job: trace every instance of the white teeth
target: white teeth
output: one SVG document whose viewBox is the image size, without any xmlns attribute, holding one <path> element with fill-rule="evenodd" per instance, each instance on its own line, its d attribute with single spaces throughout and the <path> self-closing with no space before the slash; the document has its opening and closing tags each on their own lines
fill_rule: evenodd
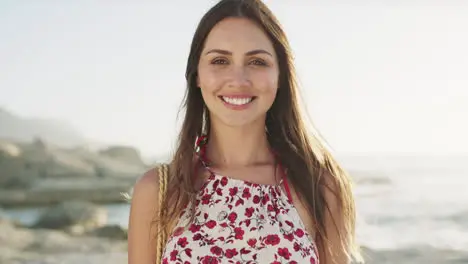
<svg viewBox="0 0 468 264">
<path fill-rule="evenodd" d="M 222 99 L 226 102 L 230 104 L 237 105 L 244 105 L 251 102 L 253 98 L 254 97 L 246 98 L 232 98 L 223 96 Z"/>
</svg>

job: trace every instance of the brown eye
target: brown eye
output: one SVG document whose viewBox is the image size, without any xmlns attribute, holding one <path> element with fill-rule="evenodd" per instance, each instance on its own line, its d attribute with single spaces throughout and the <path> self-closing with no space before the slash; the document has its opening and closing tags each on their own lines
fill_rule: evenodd
<svg viewBox="0 0 468 264">
<path fill-rule="evenodd" d="M 268 64 L 264 61 L 259 59 L 255 59 L 253 60 L 249 63 L 257 66 L 265 66 Z"/>
<path fill-rule="evenodd" d="M 221 58 L 217 58 L 213 60 L 212 60 L 211 64 L 214 64 L 223 65 L 228 63 L 226 59 Z"/>
</svg>

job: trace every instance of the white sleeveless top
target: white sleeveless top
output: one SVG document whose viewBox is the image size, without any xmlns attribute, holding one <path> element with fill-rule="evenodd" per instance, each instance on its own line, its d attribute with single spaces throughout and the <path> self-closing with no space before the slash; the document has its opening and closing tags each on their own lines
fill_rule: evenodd
<svg viewBox="0 0 468 264">
<path fill-rule="evenodd" d="M 307 231 L 299 215 L 292 202 L 287 188 L 287 195 L 283 191 L 281 185 L 263 185 L 218 175 L 212 172 L 198 193 L 196 198 L 194 222 L 190 223 L 188 213 L 190 209 L 190 205 L 184 210 L 173 232 L 167 242 L 162 259 L 162 263 L 272 263 L 276 264 L 285 263 L 319 263 L 317 249 L 314 241 Z"/>
</svg>

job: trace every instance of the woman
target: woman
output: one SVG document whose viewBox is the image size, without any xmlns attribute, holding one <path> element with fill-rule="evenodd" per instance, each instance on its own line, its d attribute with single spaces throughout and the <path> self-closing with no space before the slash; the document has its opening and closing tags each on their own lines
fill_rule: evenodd
<svg viewBox="0 0 468 264">
<path fill-rule="evenodd" d="M 185 101 L 186 112 L 176 152 L 171 162 L 168 188 L 162 207 L 158 209 L 159 191 L 157 169 L 148 172 L 135 184 L 129 223 L 129 264 L 155 263 L 156 235 L 154 224 L 160 221 L 170 233 L 162 258 L 162 263 L 320 263 L 350 263 L 352 256 L 358 256 L 354 240 L 355 222 L 355 211 L 349 178 L 332 157 L 318 137 L 309 135 L 299 110 L 297 90 L 290 47 L 280 24 L 268 8 L 259 0 L 222 0 L 208 11 L 202 19 L 193 38 L 186 71 L 187 89 Z M 164 219 L 155 219 L 159 209 L 165 209 Z"/>
</svg>

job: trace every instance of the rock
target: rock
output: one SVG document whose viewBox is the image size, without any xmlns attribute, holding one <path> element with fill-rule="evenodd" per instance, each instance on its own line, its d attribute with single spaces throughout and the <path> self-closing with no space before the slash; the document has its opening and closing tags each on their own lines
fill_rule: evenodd
<svg viewBox="0 0 468 264">
<path fill-rule="evenodd" d="M 143 164 L 143 163 L 142 159 L 138 150 L 132 147 L 122 146 L 112 146 L 100 151 L 100 154 L 133 164 Z"/>
<path fill-rule="evenodd" d="M 46 264 L 77 263 L 101 264 L 106 263 L 119 264 L 127 263 L 126 255 L 127 249 L 127 242 L 124 240 L 117 240 L 102 238 L 95 236 L 73 236 L 64 232 L 59 230 L 37 229 L 19 228 L 7 220 L 0 220 L 0 263 L 4 264 L 37 263 Z"/>
<path fill-rule="evenodd" d="M 9 189 L 27 189 L 33 185 L 35 181 L 39 176 L 40 170 L 27 161 L 21 156 L 15 156 L 9 155 L 3 152 L 0 152 L 0 188 Z"/>
<path fill-rule="evenodd" d="M 138 176 L 148 170 L 148 166 L 143 161 L 138 150 L 129 146 L 113 146 L 101 151 L 78 147 L 68 148 L 60 147 L 40 138 L 34 140 L 30 142 L 19 142 L 0 138 L 0 206 L 50 205 L 65 200 L 72 200 L 76 199 L 90 201 L 99 203 L 104 202 L 124 202 L 120 193 L 128 191 Z"/>
<path fill-rule="evenodd" d="M 36 206 L 46 207 L 60 203 L 64 201 L 75 200 L 87 201 L 97 204 L 124 203 L 128 202 L 123 195 L 131 189 L 135 180 L 129 178 L 85 179 L 44 179 L 37 183 L 32 187 L 26 190 L 0 190 L 0 206 L 11 208 L 13 207 Z"/>
<path fill-rule="evenodd" d="M 21 150 L 16 144 L 4 141 L 0 141 L 0 155 L 3 155 L 11 157 L 18 157 L 20 154 L 21 156 Z"/>
<path fill-rule="evenodd" d="M 26 245 L 34 240 L 34 235 L 28 229 L 18 228 L 14 221 L 5 218 L 0 220 L 0 249 L 8 247 L 18 248 L 22 248 Z"/>
<path fill-rule="evenodd" d="M 105 225 L 107 221 L 107 211 L 103 208 L 97 206 L 91 203 L 82 201 L 67 201 L 61 203 L 46 210 L 32 227 L 36 228 L 59 229 L 63 229 L 75 234 L 80 234 Z"/>
<path fill-rule="evenodd" d="M 61 149 L 50 147 L 52 146 L 43 147 L 43 143 L 37 142 L 23 146 L 23 159 L 32 165 L 31 166 L 41 171 L 40 178 L 63 178 L 92 177 L 94 176 L 94 166 L 85 161 L 80 157 L 74 154 L 73 152 L 66 149 Z"/>
<path fill-rule="evenodd" d="M 127 230 L 118 225 L 108 225 L 96 229 L 90 232 L 89 234 L 94 236 L 107 238 L 119 240 L 126 240 L 127 238 Z"/>
</svg>

